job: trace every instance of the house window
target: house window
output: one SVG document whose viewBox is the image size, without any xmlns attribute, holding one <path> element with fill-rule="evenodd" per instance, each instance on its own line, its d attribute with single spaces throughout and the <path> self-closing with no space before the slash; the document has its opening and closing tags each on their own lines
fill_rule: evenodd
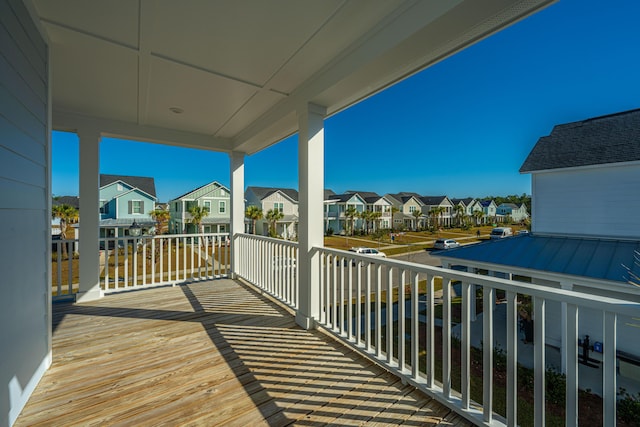
<svg viewBox="0 0 640 427">
<path fill-rule="evenodd" d="M 187 201 L 185 205 L 186 212 L 187 211 L 188 211 L 193 207 L 198 205 L 196 201 Z"/>
<path fill-rule="evenodd" d="M 204 201 L 204 208 L 207 209 L 208 212 L 211 212 L 211 202 L 209 201 Z"/>
<path fill-rule="evenodd" d="M 123 191 L 123 187 L 122 184 L 118 183 L 117 186 L 117 191 Z"/>
<path fill-rule="evenodd" d="M 219 233 L 225 233 L 226 231 L 226 225 L 219 225 L 218 227 Z"/>
<path fill-rule="evenodd" d="M 174 211 L 179 212 L 180 210 L 180 204 L 177 202 L 175 202 L 174 205 Z"/>
<path fill-rule="evenodd" d="M 144 202 L 140 200 L 132 200 L 130 203 L 130 213 L 135 214 L 140 214 L 144 213 Z"/>
<path fill-rule="evenodd" d="M 109 205 L 108 201 L 102 200 L 100 202 L 100 213 L 103 214 L 109 214 Z"/>
<path fill-rule="evenodd" d="M 226 201 L 220 201 L 219 204 L 219 213 L 222 214 L 226 213 Z"/>
<path fill-rule="evenodd" d="M 281 202 L 275 202 L 274 205 L 274 211 L 278 211 L 282 213 L 283 211 L 283 203 Z"/>
<path fill-rule="evenodd" d="M 409 212 L 412 213 L 416 211 L 416 206 L 409 206 Z"/>
</svg>

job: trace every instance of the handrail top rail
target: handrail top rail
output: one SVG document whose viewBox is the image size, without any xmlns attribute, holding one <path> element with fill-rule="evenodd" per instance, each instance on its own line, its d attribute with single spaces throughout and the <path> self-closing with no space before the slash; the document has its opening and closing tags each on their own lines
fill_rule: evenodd
<svg viewBox="0 0 640 427">
<path fill-rule="evenodd" d="M 281 244 L 294 247 L 298 247 L 298 242 L 270 237 L 244 233 L 236 233 L 233 238 L 246 238 L 252 240 L 257 240 L 266 242 L 275 243 Z"/>
<path fill-rule="evenodd" d="M 313 247 L 315 252 L 344 256 L 367 263 L 384 265 L 388 267 L 406 269 L 416 273 L 420 273 L 433 277 L 441 277 L 451 280 L 459 280 L 465 283 L 469 283 L 506 291 L 513 292 L 576 305 L 581 307 L 590 308 L 634 316 L 640 316 L 640 303 L 609 297 L 597 295 L 592 295 L 570 290 L 553 288 L 544 285 L 532 284 L 494 277 L 481 275 L 438 267 L 414 263 L 406 261 L 363 255 L 348 251 L 321 247 Z"/>
</svg>

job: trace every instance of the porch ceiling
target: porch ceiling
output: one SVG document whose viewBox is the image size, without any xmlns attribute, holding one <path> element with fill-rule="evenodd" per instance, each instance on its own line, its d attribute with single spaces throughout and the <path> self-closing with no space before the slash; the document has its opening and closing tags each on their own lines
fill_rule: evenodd
<svg viewBox="0 0 640 427">
<path fill-rule="evenodd" d="M 53 90 L 53 129 L 74 131 L 85 126 L 97 128 L 106 135 L 215 150 L 254 153 L 298 131 L 295 110 L 308 102 L 326 107 L 328 114 L 333 114 L 371 95 L 553 2 L 549 0 L 473 0 L 441 1 L 271 0 L 218 1 L 122 0 L 104 1 L 90 0 L 31 0 L 51 43 Z M 184 110 L 180 115 L 172 112 L 172 107 Z"/>
</svg>

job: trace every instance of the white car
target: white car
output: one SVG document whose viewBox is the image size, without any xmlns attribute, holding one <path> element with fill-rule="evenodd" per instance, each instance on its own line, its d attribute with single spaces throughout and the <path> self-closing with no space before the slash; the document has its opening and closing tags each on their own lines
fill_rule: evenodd
<svg viewBox="0 0 640 427">
<path fill-rule="evenodd" d="M 456 240 L 452 239 L 437 239 L 434 244 L 434 249 L 441 249 L 441 250 L 460 247 L 460 245 Z"/>
<path fill-rule="evenodd" d="M 386 254 L 383 252 L 377 250 L 377 249 L 365 247 L 352 247 L 349 251 L 358 253 L 359 254 L 386 258 Z"/>
</svg>

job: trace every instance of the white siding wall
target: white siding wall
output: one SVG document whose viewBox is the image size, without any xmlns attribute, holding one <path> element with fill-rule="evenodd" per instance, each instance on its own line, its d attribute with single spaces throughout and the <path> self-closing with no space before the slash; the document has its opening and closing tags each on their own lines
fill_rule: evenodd
<svg viewBox="0 0 640 427">
<path fill-rule="evenodd" d="M 37 383 L 50 363 L 50 253 L 50 153 L 49 132 L 47 47 L 21 0 L 0 0 L 0 223 L 2 227 L 2 244 L 0 250 L 1 291 L 0 306 L 0 426 L 11 425 L 17 417 Z"/>
<path fill-rule="evenodd" d="M 620 166 L 608 166 L 532 174 L 533 199 L 532 204 L 532 232 L 537 233 L 609 237 L 640 238 L 640 164 L 629 164 Z"/>
</svg>

